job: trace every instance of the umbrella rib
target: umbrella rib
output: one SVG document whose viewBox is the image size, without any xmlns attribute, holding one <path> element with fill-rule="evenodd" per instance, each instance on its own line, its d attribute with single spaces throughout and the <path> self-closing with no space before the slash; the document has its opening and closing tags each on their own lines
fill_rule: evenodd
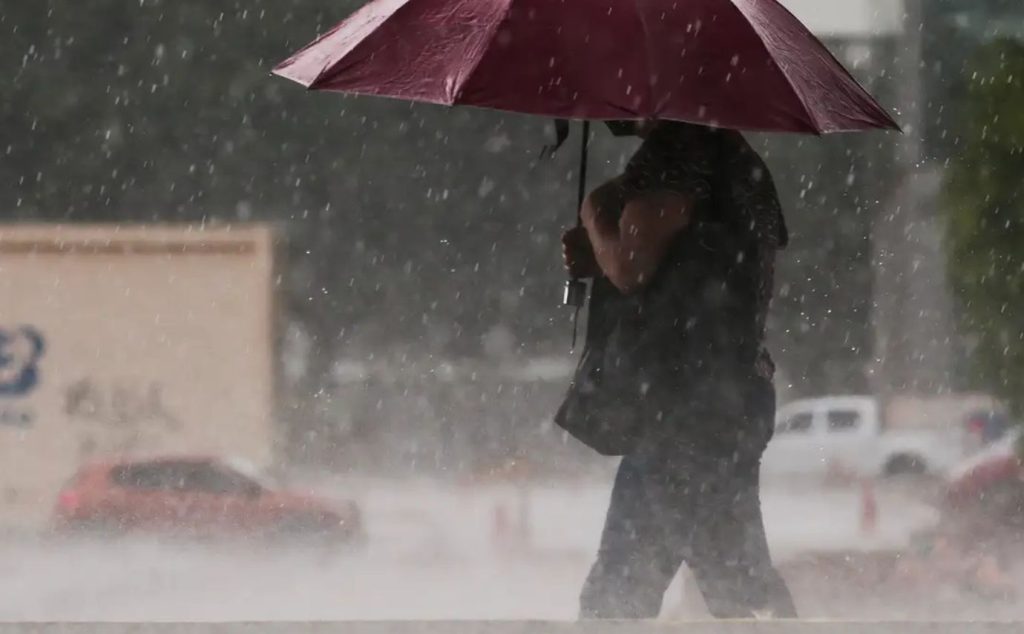
<svg viewBox="0 0 1024 634">
<path fill-rule="evenodd" d="M 452 96 L 451 104 L 456 105 L 463 94 L 465 87 L 478 69 L 487 53 L 487 47 L 485 46 L 480 49 L 482 51 L 465 74 L 462 80 L 455 89 Z M 489 44 L 500 25 L 508 19 L 511 8 L 511 4 L 512 0 L 505 0 L 504 8 L 501 13 L 500 17 L 493 22 L 488 28 L 484 42 Z"/>
<path fill-rule="evenodd" d="M 728 0 L 725 4 L 731 6 L 751 28 L 757 35 L 757 40 L 764 49 L 767 55 L 779 72 L 798 100 L 810 122 L 811 131 L 815 134 L 820 136 L 822 133 L 820 126 L 812 110 L 808 105 L 804 97 L 796 87 L 792 80 L 784 70 L 768 45 L 764 40 L 764 36 L 759 28 L 733 0 Z M 767 0 L 773 2 L 776 0 Z"/>
<path fill-rule="evenodd" d="M 372 28 L 367 28 L 365 22 L 362 26 L 362 31 L 357 41 L 348 45 L 342 54 L 330 54 L 325 56 L 321 66 L 314 77 L 306 85 L 307 89 L 314 90 L 320 90 L 324 83 L 328 82 L 337 75 L 340 63 L 356 51 L 361 48 L 380 26 L 394 18 L 396 14 L 415 0 L 398 0 L 399 2 L 388 14 L 375 21 Z M 375 3 L 367 3 L 353 13 L 326 33 L 302 49 L 280 65 L 277 69 L 282 69 L 304 53 L 321 45 L 331 36 L 344 29 L 351 29 L 352 22 L 363 16 L 364 12 L 368 12 Z"/>
<path fill-rule="evenodd" d="M 634 4 L 641 27 L 644 44 L 645 55 L 646 77 L 647 103 L 652 115 L 656 114 L 654 111 L 655 105 L 653 101 L 654 90 L 652 84 L 652 75 L 653 61 L 654 57 L 651 50 L 650 32 L 645 15 L 641 9 L 639 4 L 644 0 L 634 0 Z"/>
<path fill-rule="evenodd" d="M 814 40 L 818 42 L 825 54 L 831 59 L 841 72 L 847 76 L 857 88 L 862 99 L 883 118 L 888 122 L 890 128 L 902 132 L 901 126 L 894 120 L 889 112 L 883 107 L 877 101 L 857 80 L 852 74 L 836 57 L 834 53 L 825 46 L 811 34 Z M 787 7 L 776 0 L 776 3 L 783 12 L 787 14 L 792 18 L 806 30 L 806 28 L 803 24 Z M 806 103 L 801 98 L 801 102 L 806 108 Z M 769 50 L 769 54 L 773 60 L 775 59 Z M 743 12 L 737 7 L 737 11 Z M 748 20 L 748 23 L 754 24 Z M 787 75 L 787 82 L 789 79 Z"/>
</svg>

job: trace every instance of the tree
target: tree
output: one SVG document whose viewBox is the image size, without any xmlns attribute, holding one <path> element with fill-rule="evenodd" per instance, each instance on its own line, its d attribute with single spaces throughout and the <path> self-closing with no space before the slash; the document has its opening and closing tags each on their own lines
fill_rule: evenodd
<svg viewBox="0 0 1024 634">
<path fill-rule="evenodd" d="M 954 124 L 949 116 L 955 111 L 948 106 L 964 100 L 971 75 L 972 57 L 970 53 L 982 43 L 1001 36 L 1024 36 L 1024 4 L 1017 0 L 928 0 L 922 3 L 923 21 L 923 56 L 925 63 L 921 70 L 927 96 L 923 107 L 926 154 L 940 160 L 956 153 Z"/>
<path fill-rule="evenodd" d="M 1024 413 L 1024 182 L 1021 177 L 1024 172 L 1024 43 L 1003 38 L 982 46 L 971 62 L 970 82 L 958 118 L 960 132 L 956 152 L 951 161 L 945 193 L 950 280 L 960 307 L 960 327 L 970 342 L 970 378 L 974 387 L 987 389 L 1002 397 L 1017 414 Z"/>
</svg>

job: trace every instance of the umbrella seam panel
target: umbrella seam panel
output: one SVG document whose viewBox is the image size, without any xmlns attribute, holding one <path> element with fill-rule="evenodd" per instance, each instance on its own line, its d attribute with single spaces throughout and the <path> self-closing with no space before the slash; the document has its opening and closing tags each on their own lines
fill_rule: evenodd
<svg viewBox="0 0 1024 634">
<path fill-rule="evenodd" d="M 812 134 L 820 136 L 823 131 L 807 102 L 792 80 L 784 70 L 769 46 L 765 41 L 765 35 L 757 24 L 732 0 L 728 0 L 725 4 L 732 7 L 757 35 L 756 39 L 764 49 L 768 57 L 796 98 L 809 122 Z M 777 0 L 766 0 L 771 3 Z"/>
<path fill-rule="evenodd" d="M 451 95 L 451 105 L 456 105 L 463 94 L 466 86 L 480 66 L 487 54 L 487 48 L 485 47 L 482 52 L 473 63 Z M 489 27 L 484 41 L 490 42 L 500 27 L 510 16 L 512 0 L 506 0 L 503 11 L 498 19 Z"/>
</svg>

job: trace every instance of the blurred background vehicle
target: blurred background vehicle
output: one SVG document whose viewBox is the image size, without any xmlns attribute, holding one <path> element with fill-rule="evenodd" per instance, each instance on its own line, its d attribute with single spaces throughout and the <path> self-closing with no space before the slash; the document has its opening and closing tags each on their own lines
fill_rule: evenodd
<svg viewBox="0 0 1024 634">
<path fill-rule="evenodd" d="M 59 494 L 55 511 L 55 522 L 58 529 L 76 531 L 96 531 L 113 534 L 135 531 L 194 536 L 214 536 L 218 535 L 322 538 L 340 542 L 358 542 L 365 537 L 360 509 L 354 501 L 335 503 L 312 495 L 286 490 L 254 475 L 243 464 L 216 457 L 182 456 L 91 463 L 81 468 Z"/>
<path fill-rule="evenodd" d="M 969 441 L 979 448 L 989 447 L 1006 437 L 1007 433 L 1014 431 L 1014 423 L 1006 412 L 997 410 L 985 409 L 971 412 L 967 415 L 965 423 Z"/>
<path fill-rule="evenodd" d="M 763 459 L 763 469 L 766 475 L 817 475 L 844 474 L 861 477 L 913 474 L 944 474 L 963 460 L 999 439 L 1009 427 L 1008 418 L 994 407 L 978 408 L 968 401 L 959 400 L 959 409 L 940 402 L 941 407 L 907 400 L 885 402 L 873 396 L 828 396 L 794 401 L 780 408 L 776 417 L 775 435 Z"/>
<path fill-rule="evenodd" d="M 1021 460 L 1020 447 L 1022 431 L 1016 427 L 1004 433 L 1001 438 L 956 466 L 949 474 L 946 485 L 945 508 L 946 512 L 993 513 L 1000 515 L 1024 515 L 1024 468 Z"/>
</svg>

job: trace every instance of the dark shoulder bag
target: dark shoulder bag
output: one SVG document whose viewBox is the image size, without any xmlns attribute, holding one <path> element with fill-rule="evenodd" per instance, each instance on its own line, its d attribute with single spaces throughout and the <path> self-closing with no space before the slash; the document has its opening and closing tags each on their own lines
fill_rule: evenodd
<svg viewBox="0 0 1024 634">
<path fill-rule="evenodd" d="M 678 255 L 667 260 L 653 280 L 647 292 L 629 296 L 621 295 L 605 277 L 597 279 L 592 290 L 585 345 L 571 384 L 553 421 L 577 439 L 604 456 L 618 456 L 630 453 L 647 427 L 663 408 L 666 386 L 674 393 L 680 386 L 675 381 L 686 380 L 687 357 L 701 357 L 699 349 L 713 342 L 696 341 L 682 330 L 693 307 L 708 300 L 700 297 L 710 270 L 727 265 L 718 263 L 733 257 L 729 232 L 721 223 L 699 222 L 681 234 L 672 251 Z M 676 319 L 662 321 L 659 328 L 645 322 L 642 314 L 671 313 Z M 680 355 L 685 358 L 673 359 L 665 356 Z M 665 376 L 667 370 L 675 379 Z"/>
<path fill-rule="evenodd" d="M 566 395 L 554 418 L 555 423 L 581 442 L 603 455 L 612 456 L 625 455 L 632 450 L 643 429 L 643 418 L 641 410 L 642 393 L 645 388 L 639 368 L 630 367 L 626 327 L 627 317 L 635 300 L 618 293 L 606 279 L 597 279 L 593 285 L 588 316 L 587 333 L 583 352 Z"/>
</svg>

